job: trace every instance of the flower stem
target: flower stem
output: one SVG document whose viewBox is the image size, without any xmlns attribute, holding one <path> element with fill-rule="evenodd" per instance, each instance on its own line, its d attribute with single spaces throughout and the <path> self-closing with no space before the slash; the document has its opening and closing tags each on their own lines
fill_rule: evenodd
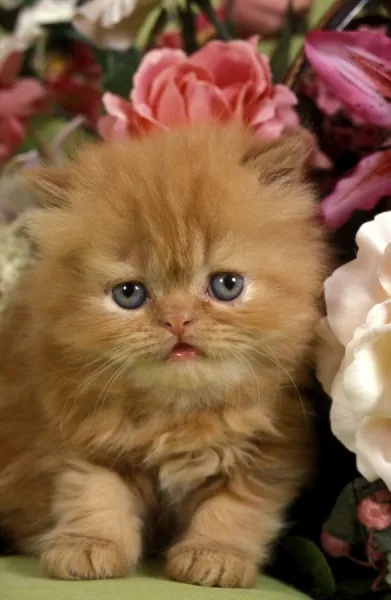
<svg viewBox="0 0 391 600">
<path fill-rule="evenodd" d="M 194 2 L 201 10 L 205 15 L 216 30 L 219 38 L 224 41 L 229 41 L 232 39 L 227 28 L 225 24 L 218 19 L 212 4 L 209 0 L 193 0 Z"/>
</svg>

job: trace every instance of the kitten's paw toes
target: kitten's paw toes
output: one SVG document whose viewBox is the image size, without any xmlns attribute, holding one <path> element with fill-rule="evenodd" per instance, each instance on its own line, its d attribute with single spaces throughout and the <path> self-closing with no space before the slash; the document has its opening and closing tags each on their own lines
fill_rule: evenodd
<svg viewBox="0 0 391 600">
<path fill-rule="evenodd" d="M 41 562 L 45 571 L 49 576 L 59 579 L 83 580 L 116 578 L 126 576 L 132 566 L 124 551 L 116 543 L 94 538 L 67 536 L 45 549 L 41 555 Z"/>
<path fill-rule="evenodd" d="M 249 588 L 255 585 L 257 574 L 257 566 L 254 560 L 239 551 L 217 547 L 213 548 L 201 545 L 189 546 L 184 543 L 171 549 L 167 555 L 166 570 L 168 576 L 177 581 L 191 583 L 210 587 L 214 586 L 232 588 Z"/>
</svg>

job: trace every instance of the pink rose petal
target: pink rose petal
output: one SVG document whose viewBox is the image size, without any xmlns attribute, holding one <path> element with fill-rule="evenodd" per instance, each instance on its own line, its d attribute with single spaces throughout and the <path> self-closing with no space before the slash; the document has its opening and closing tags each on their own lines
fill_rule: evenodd
<svg viewBox="0 0 391 600">
<path fill-rule="evenodd" d="M 184 87 L 184 85 L 181 86 L 181 81 L 185 81 L 188 74 L 192 74 L 200 80 L 212 82 L 213 80 L 205 69 L 191 65 L 184 63 L 166 68 L 162 72 L 158 73 L 151 85 L 148 104 L 150 107 L 153 115 L 155 112 L 164 88 L 168 85 L 170 81 L 175 80 L 180 89 Z"/>
<path fill-rule="evenodd" d="M 263 124 L 276 120 L 276 113 L 275 104 L 272 98 L 267 98 L 262 101 L 263 102 L 251 104 L 247 102 L 245 97 L 240 99 L 243 105 L 242 111 L 243 119 L 251 124 L 256 130 Z"/>
<path fill-rule="evenodd" d="M 168 127 L 176 126 L 174 125 L 185 123 L 187 119 L 184 100 L 174 81 L 171 79 L 163 89 L 158 103 L 156 107 L 156 117 L 157 121 Z"/>
<path fill-rule="evenodd" d="M 268 92 L 271 86 L 271 75 L 269 61 L 265 55 L 259 53 L 257 49 L 252 42 L 241 40 L 234 40 L 228 44 L 220 41 L 213 41 L 206 45 L 202 48 L 190 58 L 190 62 L 203 67 L 213 74 L 216 85 L 221 88 L 228 86 L 235 82 L 240 82 L 245 83 L 250 80 L 253 82 L 258 94 L 263 94 Z"/>
<path fill-rule="evenodd" d="M 143 117 L 134 107 L 131 102 L 125 101 L 127 100 L 108 92 L 104 94 L 102 99 L 104 107 L 110 116 L 110 122 L 103 116 L 99 122 L 98 129 L 105 139 L 122 139 L 130 135 L 135 135 L 154 127 L 155 123 Z"/>
<path fill-rule="evenodd" d="M 208 82 L 198 80 L 194 77 L 188 80 L 184 94 L 185 96 L 188 114 L 188 118 L 190 122 L 197 122 L 209 119 L 216 119 L 220 121 L 225 121 L 232 116 L 231 111 L 220 90 Z"/>
<path fill-rule="evenodd" d="M 155 78 L 158 75 L 165 69 L 186 62 L 187 58 L 184 52 L 180 50 L 162 49 L 157 49 L 146 53 L 133 79 L 133 88 L 131 94 L 131 99 L 134 104 L 148 104 L 150 91 Z"/>
</svg>

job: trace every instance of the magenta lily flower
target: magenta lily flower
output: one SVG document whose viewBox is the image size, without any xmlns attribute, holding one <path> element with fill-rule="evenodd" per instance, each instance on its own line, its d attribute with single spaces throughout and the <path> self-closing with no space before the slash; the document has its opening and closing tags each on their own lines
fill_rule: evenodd
<svg viewBox="0 0 391 600">
<path fill-rule="evenodd" d="M 327 197 L 321 202 L 320 211 L 326 226 L 331 230 L 336 230 L 348 221 L 353 212 L 357 210 L 372 210 L 382 197 L 391 196 L 391 150 L 377 152 L 361 160 L 352 174 L 340 180 L 332 194 Z"/>
<path fill-rule="evenodd" d="M 308 33 L 305 44 L 305 50 L 306 56 L 319 78 L 341 103 L 348 112 L 349 116 L 366 123 L 386 127 L 391 127 L 391 39 L 377 32 L 364 31 L 354 32 L 343 32 L 316 31 Z"/>
</svg>

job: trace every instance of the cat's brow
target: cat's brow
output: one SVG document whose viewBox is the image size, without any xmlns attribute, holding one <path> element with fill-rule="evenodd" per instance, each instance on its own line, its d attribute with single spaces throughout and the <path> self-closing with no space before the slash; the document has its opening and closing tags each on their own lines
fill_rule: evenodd
<svg viewBox="0 0 391 600">
<path fill-rule="evenodd" d="M 112 260 L 103 259 L 101 257 L 89 260 L 89 265 L 92 269 L 97 271 L 109 281 L 112 282 L 129 280 L 140 277 L 139 271 L 132 265 L 130 261 Z"/>
</svg>

